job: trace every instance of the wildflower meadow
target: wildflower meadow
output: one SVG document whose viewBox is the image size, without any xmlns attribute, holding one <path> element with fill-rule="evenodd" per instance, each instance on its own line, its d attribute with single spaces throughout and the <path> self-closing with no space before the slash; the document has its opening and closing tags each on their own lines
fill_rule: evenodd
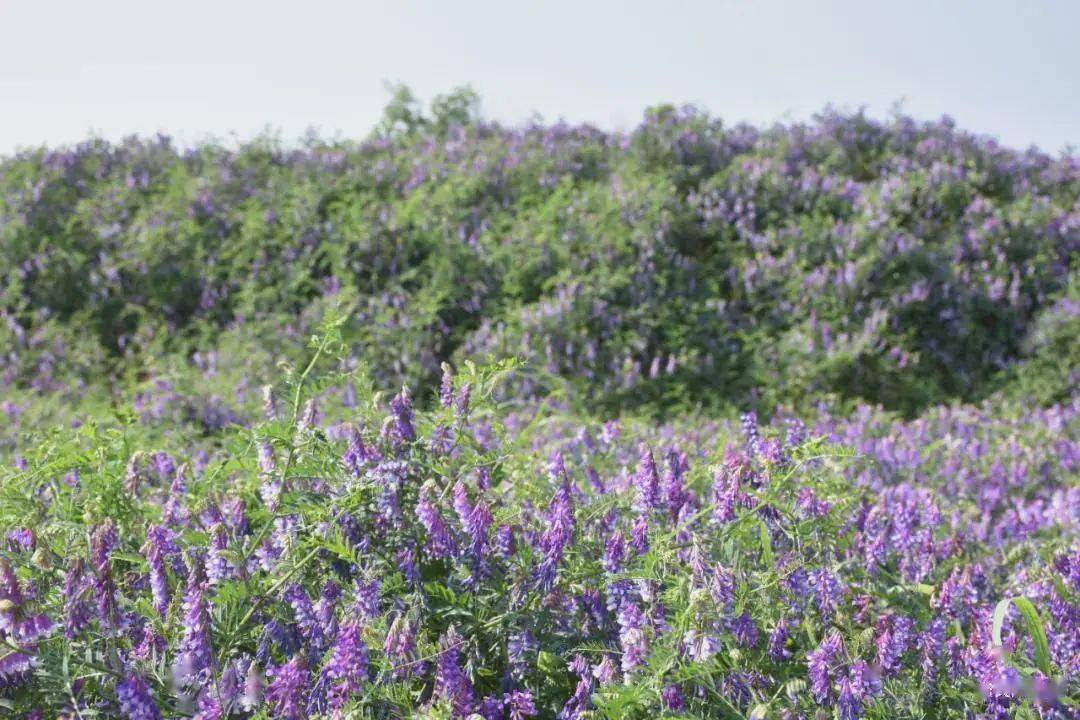
<svg viewBox="0 0 1080 720">
<path fill-rule="evenodd" d="M 377 719 L 486 720 L 1079 718 L 1080 703 L 1080 156 L 1010 149 L 953 123 L 824 111 L 811 122 L 763 127 L 727 124 L 695 108 L 656 107 L 625 133 L 553 122 L 506 127 L 482 118 L 471 90 L 452 91 L 425 108 L 402 88 L 366 139 L 177 146 L 166 136 L 25 150 L 0 160 L 0 717 L 24 719 Z"/>
</svg>

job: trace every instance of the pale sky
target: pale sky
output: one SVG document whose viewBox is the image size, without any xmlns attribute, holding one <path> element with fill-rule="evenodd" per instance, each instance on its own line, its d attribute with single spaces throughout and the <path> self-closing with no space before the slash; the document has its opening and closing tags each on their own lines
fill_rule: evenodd
<svg viewBox="0 0 1080 720">
<path fill-rule="evenodd" d="M 931 119 L 948 112 L 964 127 L 1021 148 L 1034 143 L 1051 153 L 1080 142 L 1080 0 L 717 0 L 696 2 L 671 0 L 418 1 L 242 0 L 0 0 L 0 154 L 31 145 L 72 143 L 95 133 L 114 140 L 130 133 L 167 132 L 185 145 L 207 137 L 247 138 L 269 127 L 291 141 L 311 126 L 323 134 L 362 137 L 372 128 L 388 98 L 385 82 L 405 82 L 423 99 L 468 82 L 482 95 L 485 116 L 510 123 L 524 122 L 536 113 L 549 120 L 587 121 L 606 128 L 632 128 L 648 105 L 665 102 L 698 104 L 728 122 L 802 120 L 830 103 L 844 110 L 864 106 L 880 118 L 898 101 L 916 118 Z"/>
</svg>

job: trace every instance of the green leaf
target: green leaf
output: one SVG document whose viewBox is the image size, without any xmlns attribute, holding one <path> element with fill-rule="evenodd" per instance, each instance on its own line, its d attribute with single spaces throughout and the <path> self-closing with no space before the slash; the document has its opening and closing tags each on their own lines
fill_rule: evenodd
<svg viewBox="0 0 1080 720">
<path fill-rule="evenodd" d="M 1026 597 L 1018 596 L 1010 599 L 1004 599 L 997 604 L 993 616 L 992 637 L 994 644 L 1000 647 L 1002 644 L 1001 631 L 1010 604 L 1014 605 L 1021 614 L 1034 646 L 1034 658 L 1036 665 L 1045 675 L 1050 676 L 1052 672 L 1051 661 L 1047 638 L 1042 622 L 1034 605 Z"/>
</svg>

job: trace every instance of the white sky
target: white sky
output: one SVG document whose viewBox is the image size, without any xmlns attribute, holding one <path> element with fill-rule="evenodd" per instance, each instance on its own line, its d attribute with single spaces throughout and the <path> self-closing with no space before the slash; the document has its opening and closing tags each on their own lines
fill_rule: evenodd
<svg viewBox="0 0 1080 720">
<path fill-rule="evenodd" d="M 1080 141 L 1080 0 L 750 0 L 744 1 L 608 0 L 334 2 L 327 0 L 214 0 L 0 0 L 0 154 L 29 145 L 71 143 L 94 133 L 109 137 L 165 131 L 186 144 L 207 137 L 250 136 L 270 127 L 292 140 L 312 126 L 324 134 L 360 137 L 371 129 L 387 99 L 385 81 L 405 81 L 424 99 L 468 82 L 481 94 L 486 117 L 521 123 L 535 112 L 550 120 L 589 121 L 608 128 L 634 126 L 646 106 L 664 101 L 698 103 L 729 122 L 803 119 L 830 103 L 848 110 L 864 105 L 882 117 L 897 100 L 915 117 L 934 118 L 948 112 L 966 129 L 990 134 L 1015 147 L 1034 143 L 1053 153 Z"/>
</svg>

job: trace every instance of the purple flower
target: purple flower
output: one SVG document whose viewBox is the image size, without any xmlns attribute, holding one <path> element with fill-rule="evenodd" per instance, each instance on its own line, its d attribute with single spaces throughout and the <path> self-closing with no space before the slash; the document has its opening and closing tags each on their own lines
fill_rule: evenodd
<svg viewBox="0 0 1080 720">
<path fill-rule="evenodd" d="M 7 536 L 9 542 L 9 546 L 13 552 L 18 551 L 32 551 L 36 545 L 36 539 L 33 530 L 26 528 L 11 530 Z"/>
<path fill-rule="evenodd" d="M 756 625 L 748 613 L 743 613 L 732 622 L 732 633 L 737 644 L 742 647 L 748 648 L 756 645 L 759 638 L 759 632 Z"/>
<path fill-rule="evenodd" d="M 550 589 L 554 582 L 557 570 L 562 563 L 564 549 L 573 539 L 575 528 L 574 511 L 568 482 L 564 479 L 558 488 L 546 514 L 547 526 L 540 539 L 540 546 L 543 556 L 537 575 L 538 584 L 541 588 Z"/>
<path fill-rule="evenodd" d="M 308 668 L 299 654 L 272 673 L 272 679 L 266 690 L 266 701 L 270 705 L 271 717 L 281 720 L 304 720 L 308 717 L 306 713 L 309 678 Z"/>
<path fill-rule="evenodd" d="M 267 440 L 260 443 L 258 456 L 261 482 L 259 492 L 260 497 L 271 512 L 277 512 L 280 506 L 280 498 L 283 488 L 282 482 L 278 474 L 273 447 Z"/>
<path fill-rule="evenodd" d="M 183 502 L 186 492 L 186 485 L 184 474 L 186 466 L 182 466 L 176 473 L 170 484 L 169 495 L 163 507 L 163 521 L 170 526 L 182 526 L 187 525 L 190 518 L 188 510 L 184 506 Z"/>
<path fill-rule="evenodd" d="M 857 720 L 861 717 L 862 711 L 862 704 L 861 699 L 853 687 L 851 681 L 846 677 L 841 677 L 838 683 L 839 694 L 837 703 L 840 720 Z"/>
<path fill-rule="evenodd" d="M 264 416 L 267 420 L 272 422 L 278 420 L 278 415 L 272 385 L 267 384 L 262 387 L 263 406 Z"/>
<path fill-rule="evenodd" d="M 471 683 L 462 670 L 460 663 L 460 648 L 461 640 L 452 628 L 440 641 L 441 650 L 437 663 L 435 679 L 435 695 L 450 704 L 456 717 L 463 718 L 469 713 L 473 702 L 473 689 Z"/>
<path fill-rule="evenodd" d="M 658 506 L 660 497 L 660 480 L 654 458 L 651 451 L 646 445 L 642 444 L 640 448 L 640 458 L 634 477 L 634 484 L 637 493 L 634 506 L 638 512 L 646 514 Z"/>
<path fill-rule="evenodd" d="M 210 606 L 206 596 L 206 582 L 201 560 L 195 556 L 191 562 L 183 606 L 183 634 L 180 644 L 176 670 L 178 682 L 184 685 L 195 685 L 203 681 L 211 671 L 210 622 Z"/>
<path fill-rule="evenodd" d="M 228 538 L 225 526 L 221 523 L 215 523 L 210 529 L 210 543 L 207 555 L 206 568 L 208 581 L 211 586 L 217 585 L 230 578 L 233 573 L 231 565 L 226 555 L 228 548 Z"/>
<path fill-rule="evenodd" d="M 718 563 L 714 568 L 709 589 L 710 593 L 720 612 L 726 614 L 732 611 L 735 595 L 735 579 L 732 572 Z"/>
<path fill-rule="evenodd" d="M 536 716 L 538 712 L 531 693 L 527 690 L 522 691 L 514 690 L 509 695 L 506 702 L 509 713 L 510 720 L 525 720 L 528 718 Z"/>
<path fill-rule="evenodd" d="M 503 524 L 496 529 L 494 540 L 494 546 L 499 555 L 505 560 L 509 560 L 516 552 L 517 547 L 513 528 L 509 525 Z"/>
<path fill-rule="evenodd" d="M 610 535 L 605 544 L 605 548 L 602 560 L 602 565 L 605 570 L 610 573 L 616 573 L 621 572 L 626 553 L 626 550 L 624 537 L 621 532 L 616 531 Z"/>
<path fill-rule="evenodd" d="M 94 591 L 97 601 L 99 619 L 104 627 L 111 627 L 115 623 L 118 612 L 117 597 L 117 590 L 112 578 L 110 555 L 117 542 L 117 533 L 115 524 L 108 518 L 104 523 L 96 528 L 91 537 L 91 562 L 96 574 L 94 581 Z"/>
<path fill-rule="evenodd" d="M 683 712 L 686 708 L 685 698 L 681 688 L 677 685 L 666 685 L 661 691 L 661 698 L 663 706 L 666 710 L 674 712 Z"/>
<path fill-rule="evenodd" d="M 469 412 L 472 387 L 470 383 L 465 383 L 460 388 L 454 402 L 455 418 L 455 423 L 460 426 L 466 422 Z"/>
<path fill-rule="evenodd" d="M 65 579 L 64 592 L 65 636 L 69 639 L 75 639 L 87 628 L 92 620 L 92 610 L 87 597 L 90 593 L 90 588 L 85 575 L 85 564 L 81 558 L 75 558 L 68 569 Z"/>
<path fill-rule="evenodd" d="M 379 615 L 379 601 L 382 584 L 380 580 L 375 579 L 368 582 L 357 580 L 356 600 L 355 605 L 358 619 L 362 622 L 367 623 L 376 619 Z"/>
<path fill-rule="evenodd" d="M 151 525 L 147 531 L 147 538 L 142 550 L 148 562 L 150 582 L 154 606 L 162 618 L 165 618 L 170 601 L 170 594 L 165 562 L 169 554 L 175 550 L 175 545 L 172 540 L 170 531 L 162 525 Z"/>
<path fill-rule="evenodd" d="M 747 448 L 751 452 L 755 452 L 760 438 L 759 433 L 757 416 L 755 412 L 750 411 L 742 414 L 741 418 L 742 428 Z"/>
<path fill-rule="evenodd" d="M 324 668 L 323 673 L 331 682 L 328 694 L 330 707 L 335 710 L 341 709 L 353 695 L 358 694 L 367 680 L 369 665 L 369 656 L 368 649 L 361 636 L 361 629 L 359 623 L 346 623 L 340 629 L 331 652 L 330 660 Z"/>
<path fill-rule="evenodd" d="M 838 608 L 843 595 L 843 587 L 835 574 L 827 569 L 818 569 L 810 572 L 809 581 L 814 593 L 817 604 L 823 623 L 829 623 Z"/>
<path fill-rule="evenodd" d="M 443 408 L 450 408 L 453 402 L 453 375 L 451 367 L 446 363 L 442 363 L 442 375 L 439 394 L 440 402 Z"/>
<path fill-rule="evenodd" d="M 645 625 L 645 618 L 638 606 L 632 602 L 626 602 L 619 611 L 617 617 L 619 628 L 619 640 L 622 653 L 621 667 L 624 673 L 629 675 L 634 669 L 645 666 L 648 649 L 648 642 L 644 631 Z"/>
<path fill-rule="evenodd" d="M 587 677 L 581 677 L 578 682 L 573 694 L 567 701 L 557 716 L 559 720 L 580 720 L 584 714 L 591 707 L 592 685 L 591 680 Z"/>
<path fill-rule="evenodd" d="M 817 648 L 808 654 L 808 674 L 811 684 L 811 690 L 819 703 L 824 703 L 828 699 L 831 682 L 831 666 L 836 660 L 843 647 L 842 641 L 839 635 L 834 632 L 827 636 Z"/>
<path fill-rule="evenodd" d="M 459 481 L 454 487 L 453 496 L 453 505 L 459 517 L 463 530 L 470 539 L 472 553 L 479 558 L 485 554 L 487 543 L 487 534 L 493 521 L 492 513 L 485 503 L 478 500 L 474 506 L 470 504 L 464 484 Z"/>
<path fill-rule="evenodd" d="M 297 421 L 297 431 L 303 433 L 315 428 L 316 418 L 318 410 L 315 398 L 309 398 L 306 402 L 304 408 Z"/>
<path fill-rule="evenodd" d="M 414 623 L 402 616 L 398 616 L 391 624 L 384 641 L 383 652 L 390 664 L 393 676 L 397 681 L 416 673 L 419 673 L 421 669 L 416 661 L 416 627 Z"/>
<path fill-rule="evenodd" d="M 209 693 L 203 692 L 198 699 L 198 710 L 191 720 L 223 720 L 225 714 L 220 702 Z"/>
<path fill-rule="evenodd" d="M 420 497 L 415 509 L 416 516 L 428 534 L 427 551 L 435 559 L 450 558 L 457 554 L 456 544 L 449 528 L 432 499 L 429 486 L 425 486 L 421 491 Z"/>
<path fill-rule="evenodd" d="M 391 400 L 390 406 L 394 424 L 393 426 L 396 439 L 400 442 L 410 442 L 415 439 L 415 431 L 413 425 L 413 410 L 412 399 L 407 387 L 403 387 L 400 393 Z"/>
<path fill-rule="evenodd" d="M 140 675 L 133 672 L 126 672 L 116 685 L 116 694 L 121 713 L 129 720 L 161 720 L 161 715 L 147 685 Z"/>
<path fill-rule="evenodd" d="M 789 622 L 786 618 L 782 618 L 770 635 L 768 643 L 768 651 L 770 659 L 777 663 L 783 662 L 789 659 L 792 655 L 791 651 L 786 647 L 789 636 Z"/>
<path fill-rule="evenodd" d="M 507 654 L 511 672 L 517 677 L 521 677 L 526 674 L 537 651 L 537 644 L 531 633 L 527 630 L 519 633 L 514 633 L 509 636 L 507 642 Z"/>
<path fill-rule="evenodd" d="M 649 542 L 648 538 L 649 526 L 647 519 L 643 516 L 637 519 L 631 530 L 631 546 L 639 556 L 646 554 L 649 550 Z"/>
<path fill-rule="evenodd" d="M 285 601 L 292 608 L 296 622 L 304 639 L 310 643 L 313 650 L 319 650 L 324 646 L 325 636 L 322 625 L 317 617 L 312 601 L 304 589 L 297 584 L 292 584 L 286 588 L 283 596 Z"/>
</svg>

